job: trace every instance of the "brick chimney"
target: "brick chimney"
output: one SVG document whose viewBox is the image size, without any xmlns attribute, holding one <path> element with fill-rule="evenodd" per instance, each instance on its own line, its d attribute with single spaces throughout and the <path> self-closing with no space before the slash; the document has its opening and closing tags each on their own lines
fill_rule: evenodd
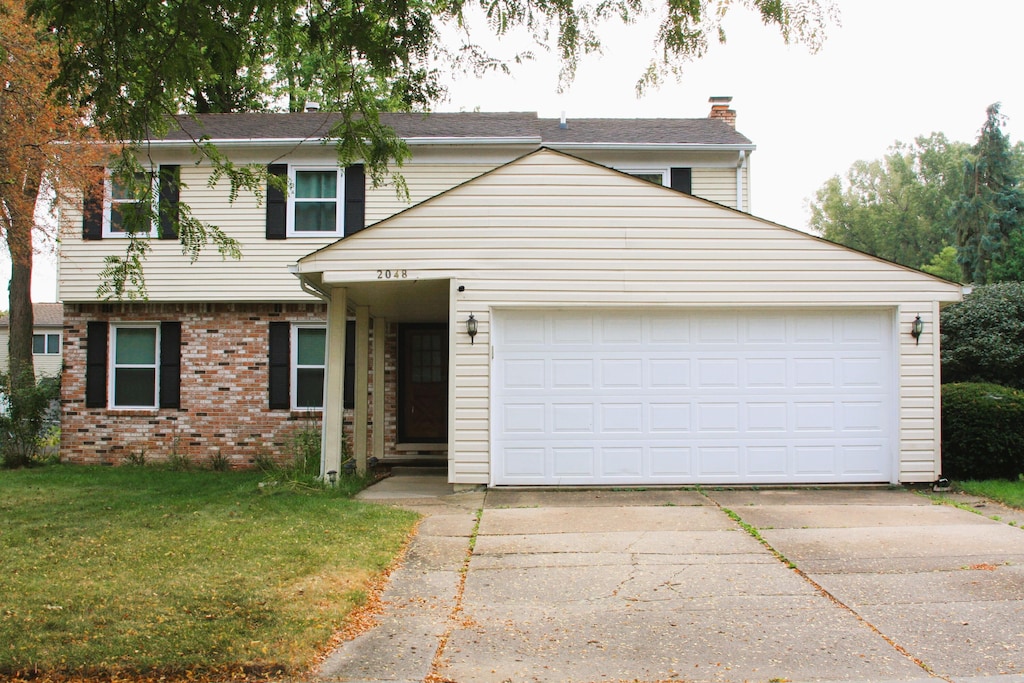
<svg viewBox="0 0 1024 683">
<path fill-rule="evenodd" d="M 732 96 L 713 96 L 708 99 L 712 107 L 708 118 L 715 119 L 720 119 L 732 127 L 736 128 L 736 111 L 730 108 L 730 104 L 732 100 Z"/>
</svg>

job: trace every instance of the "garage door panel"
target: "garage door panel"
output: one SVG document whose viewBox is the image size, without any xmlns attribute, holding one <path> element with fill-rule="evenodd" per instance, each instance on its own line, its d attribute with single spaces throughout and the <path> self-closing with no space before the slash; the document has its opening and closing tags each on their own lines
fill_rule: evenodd
<svg viewBox="0 0 1024 683">
<path fill-rule="evenodd" d="M 787 483 L 888 482 L 894 467 L 896 436 L 892 317 L 891 311 L 722 313 L 640 312 L 560 311 L 496 312 L 493 318 L 492 434 L 495 484 Z"/>
</svg>

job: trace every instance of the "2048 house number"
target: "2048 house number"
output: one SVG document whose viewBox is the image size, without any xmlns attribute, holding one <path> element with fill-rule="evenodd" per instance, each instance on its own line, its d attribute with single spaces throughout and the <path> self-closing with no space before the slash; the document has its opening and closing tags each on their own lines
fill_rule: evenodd
<svg viewBox="0 0 1024 683">
<path fill-rule="evenodd" d="M 406 279 L 409 277 L 406 269 L 377 269 L 376 272 L 378 280 L 383 280 Z"/>
</svg>

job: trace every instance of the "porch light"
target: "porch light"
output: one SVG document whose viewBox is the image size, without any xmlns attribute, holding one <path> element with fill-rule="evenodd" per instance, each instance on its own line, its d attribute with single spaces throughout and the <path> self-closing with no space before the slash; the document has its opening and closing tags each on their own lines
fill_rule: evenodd
<svg viewBox="0 0 1024 683">
<path fill-rule="evenodd" d="M 915 339 L 915 343 L 918 344 L 923 331 L 924 324 L 920 316 L 918 314 L 912 324 L 911 335 Z"/>
<path fill-rule="evenodd" d="M 466 330 L 471 340 L 471 345 L 474 344 L 475 337 L 478 332 L 478 322 L 472 312 L 466 322 Z"/>
</svg>

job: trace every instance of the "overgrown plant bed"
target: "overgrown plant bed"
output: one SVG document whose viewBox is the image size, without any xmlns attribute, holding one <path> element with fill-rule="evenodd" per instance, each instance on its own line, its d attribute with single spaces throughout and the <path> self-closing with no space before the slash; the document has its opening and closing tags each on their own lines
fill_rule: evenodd
<svg viewBox="0 0 1024 683">
<path fill-rule="evenodd" d="M 305 671 L 354 607 L 365 599 L 367 584 L 393 561 L 417 518 L 408 511 L 353 501 L 337 491 L 318 491 L 306 486 L 257 486 L 268 475 L 258 472 L 172 471 L 150 467 L 101 468 L 52 466 L 0 472 L 0 678 L 17 676 L 59 678 L 63 675 L 202 677 L 244 671 L 280 676 Z"/>
</svg>

